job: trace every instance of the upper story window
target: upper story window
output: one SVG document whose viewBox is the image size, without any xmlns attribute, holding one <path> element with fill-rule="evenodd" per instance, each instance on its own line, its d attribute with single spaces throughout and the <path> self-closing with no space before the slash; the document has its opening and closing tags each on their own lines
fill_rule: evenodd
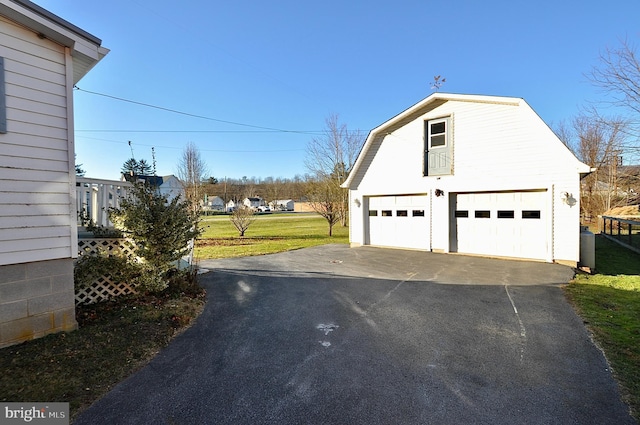
<svg viewBox="0 0 640 425">
<path fill-rule="evenodd" d="M 447 145 L 447 119 L 440 120 L 428 121 L 427 130 L 428 143 L 428 147 L 432 149 L 432 148 L 443 147 Z"/>
<path fill-rule="evenodd" d="M 452 160 L 452 152 L 451 121 L 450 117 L 438 118 L 440 119 L 428 120 L 424 122 L 424 165 L 423 176 L 436 176 L 452 174 L 453 167 Z"/>
</svg>

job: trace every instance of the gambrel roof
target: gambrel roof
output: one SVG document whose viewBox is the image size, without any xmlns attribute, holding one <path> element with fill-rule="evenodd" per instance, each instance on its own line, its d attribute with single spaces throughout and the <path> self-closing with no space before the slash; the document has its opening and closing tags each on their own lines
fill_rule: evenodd
<svg viewBox="0 0 640 425">
<path fill-rule="evenodd" d="M 345 188 L 351 188 L 361 180 L 373 156 L 385 137 L 389 134 L 411 122 L 422 115 L 450 101 L 505 105 L 516 107 L 524 107 L 536 114 L 523 98 L 479 95 L 440 93 L 434 93 L 375 128 L 370 132 L 347 179 L 341 186 Z M 587 173 L 591 170 L 580 162 L 577 166 L 580 173 Z"/>
</svg>

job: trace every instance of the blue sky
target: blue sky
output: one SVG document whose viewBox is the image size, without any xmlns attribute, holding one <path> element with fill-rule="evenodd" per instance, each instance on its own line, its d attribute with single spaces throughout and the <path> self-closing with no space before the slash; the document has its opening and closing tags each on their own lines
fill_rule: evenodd
<svg viewBox="0 0 640 425">
<path fill-rule="evenodd" d="M 101 39 L 110 52 L 79 84 L 75 96 L 76 154 L 88 177 L 118 179 L 121 166 L 131 156 L 130 141 L 136 158 L 151 161 L 151 147 L 155 147 L 158 175 L 175 174 L 178 160 L 186 144 L 193 141 L 214 177 L 289 177 L 306 172 L 304 164 L 306 143 L 325 127 L 325 118 L 334 113 L 351 129 L 365 133 L 432 93 L 431 84 L 436 74 L 447 78 L 441 92 L 523 97 L 550 126 L 576 115 L 581 104 L 601 97 L 584 76 L 597 62 L 599 51 L 617 45 L 622 37 L 640 45 L 640 0 L 600 1 L 545 0 L 522 2 L 510 0 L 463 1 L 344 1 L 302 2 L 298 0 L 249 1 L 85 0 L 35 0 L 36 3 Z M 121 101 L 87 92 L 99 93 L 204 117 L 197 118 Z"/>
</svg>

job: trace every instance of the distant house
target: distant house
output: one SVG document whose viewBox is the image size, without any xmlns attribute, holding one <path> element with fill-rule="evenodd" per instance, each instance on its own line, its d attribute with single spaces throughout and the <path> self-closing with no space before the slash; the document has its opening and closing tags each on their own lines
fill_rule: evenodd
<svg viewBox="0 0 640 425">
<path fill-rule="evenodd" d="M 168 201 L 172 201 L 175 197 L 180 196 L 181 200 L 185 200 L 184 188 L 181 181 L 174 175 L 168 175 L 166 176 L 162 176 L 162 183 L 159 187 L 160 193 L 167 196 Z"/>
<path fill-rule="evenodd" d="M 139 182 L 144 182 L 153 186 L 158 187 L 159 192 L 167 197 L 168 201 L 172 201 L 176 196 L 181 196 L 181 200 L 185 199 L 183 186 L 180 180 L 174 175 L 161 176 L 149 175 L 139 175 L 134 178 Z M 121 181 L 131 181 L 130 177 L 121 174 Z"/>
<path fill-rule="evenodd" d="M 349 189 L 350 209 L 350 241 L 352 246 L 366 245 L 539 260 L 576 266 L 580 253 L 580 179 L 592 170 L 576 158 L 524 100 L 520 98 L 434 93 L 371 131 L 344 186 Z"/>
<path fill-rule="evenodd" d="M 207 205 L 214 211 L 223 211 L 225 208 L 225 203 L 223 199 L 221 197 L 217 196 L 213 196 L 213 197 L 208 198 Z"/>
<path fill-rule="evenodd" d="M 295 203 L 293 200 L 289 199 L 285 200 L 278 200 L 270 202 L 269 205 L 272 210 L 279 211 L 294 211 Z"/>
<path fill-rule="evenodd" d="M 0 189 L 0 346 L 6 346 L 55 332 L 77 329 L 75 314 L 73 263 L 78 254 L 74 150 L 73 103 L 73 86 L 108 53 L 98 38 L 29 1 L 23 0 L 0 0 Z"/>
<path fill-rule="evenodd" d="M 230 201 L 226 203 L 226 212 L 232 212 L 242 205 L 242 203 L 234 201 L 235 200 L 230 200 Z"/>
<path fill-rule="evenodd" d="M 251 208 L 257 209 L 259 207 L 264 205 L 264 202 L 262 198 L 258 197 L 248 197 L 243 200 L 243 204 L 248 207 Z"/>
</svg>

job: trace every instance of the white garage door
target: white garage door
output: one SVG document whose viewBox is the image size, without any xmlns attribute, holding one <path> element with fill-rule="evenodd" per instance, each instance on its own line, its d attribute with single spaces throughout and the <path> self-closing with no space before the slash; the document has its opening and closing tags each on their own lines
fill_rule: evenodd
<svg viewBox="0 0 640 425">
<path fill-rule="evenodd" d="M 456 240 L 452 241 L 452 250 L 462 253 L 536 259 L 547 259 L 549 237 L 547 227 L 549 216 L 546 191 L 528 192 L 469 193 L 456 195 L 454 218 Z"/>
<path fill-rule="evenodd" d="M 421 249 L 430 249 L 429 207 L 427 195 L 403 195 L 401 196 L 381 196 L 369 198 L 368 219 L 368 244 L 378 246 L 399 247 Z"/>
</svg>

